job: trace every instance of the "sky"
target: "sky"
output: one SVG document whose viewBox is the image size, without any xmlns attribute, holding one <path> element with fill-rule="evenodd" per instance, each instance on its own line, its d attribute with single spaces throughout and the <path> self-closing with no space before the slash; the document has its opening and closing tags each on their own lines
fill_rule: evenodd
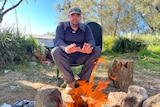
<svg viewBox="0 0 160 107">
<path fill-rule="evenodd" d="M 26 3 L 26 0 L 22 0 L 24 1 L 15 9 L 7 13 L 3 18 L 2 25 L 0 26 L 5 27 L 9 27 L 14 25 L 15 26 L 19 28 L 21 32 L 27 34 L 42 35 L 44 34 L 53 32 L 54 34 L 58 21 L 57 23 L 58 12 L 55 8 L 56 4 L 61 4 L 62 2 L 62 0 L 28 0 L 28 3 Z M 8 0 L 7 5 L 6 3 L 5 9 L 6 9 L 11 6 L 14 2 L 12 1 L 18 2 L 18 0 Z M 17 25 L 16 26 L 16 21 L 19 24 Z M 2 3 L 1 1 L 0 3 Z"/>
</svg>

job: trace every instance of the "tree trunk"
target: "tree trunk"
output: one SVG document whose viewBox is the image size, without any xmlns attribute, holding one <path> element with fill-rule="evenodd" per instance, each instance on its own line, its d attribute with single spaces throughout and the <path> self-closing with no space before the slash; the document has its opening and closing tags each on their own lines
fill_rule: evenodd
<svg viewBox="0 0 160 107">
<path fill-rule="evenodd" d="M 111 68 L 109 69 L 108 74 L 109 78 L 112 80 L 115 87 L 121 89 L 126 89 L 131 85 L 133 84 L 133 74 L 134 62 L 133 60 L 121 59 L 115 59 L 113 63 Z M 115 78 L 117 79 L 112 79 Z"/>
</svg>

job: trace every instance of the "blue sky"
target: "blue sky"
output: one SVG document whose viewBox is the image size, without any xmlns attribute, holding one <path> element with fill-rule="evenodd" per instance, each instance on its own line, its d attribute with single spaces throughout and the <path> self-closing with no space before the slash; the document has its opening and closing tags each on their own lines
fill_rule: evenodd
<svg viewBox="0 0 160 107">
<path fill-rule="evenodd" d="M 17 26 L 15 23 L 18 22 L 18 25 L 22 33 L 26 33 L 42 35 L 48 32 L 55 32 L 56 27 L 57 25 L 57 21 L 58 11 L 54 9 L 56 4 L 61 4 L 62 2 L 62 0 L 36 0 L 36 2 L 33 0 L 28 0 L 28 5 L 25 0 L 16 8 L 17 16 L 17 22 L 16 19 L 15 10 L 13 10 L 6 14 L 3 19 L 2 26 L 2 27 L 6 26 L 6 27 L 14 25 Z M 6 10 L 11 5 L 13 4 L 11 2 L 7 2 L 7 5 L 5 6 Z M 9 1 L 14 1 L 15 0 L 12 0 Z"/>
</svg>

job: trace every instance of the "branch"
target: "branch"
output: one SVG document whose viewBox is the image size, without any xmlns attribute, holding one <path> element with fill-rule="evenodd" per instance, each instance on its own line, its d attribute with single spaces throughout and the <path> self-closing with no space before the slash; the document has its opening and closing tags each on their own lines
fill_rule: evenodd
<svg viewBox="0 0 160 107">
<path fill-rule="evenodd" d="M 139 14 L 140 16 L 141 14 L 141 17 L 145 23 L 146 23 L 153 33 L 155 30 L 153 26 L 152 26 L 148 23 L 147 22 L 145 18 L 142 14 L 143 13 L 138 12 Z"/>
<path fill-rule="evenodd" d="M 155 8 L 160 14 L 160 6 L 156 6 Z"/>
<path fill-rule="evenodd" d="M 2 14 L 2 16 L 11 10 L 17 7 L 23 0 L 20 0 L 17 4 L 4 11 Z"/>
<path fill-rule="evenodd" d="M 7 1 L 8 0 L 5 0 L 3 4 L 1 9 L 0 10 L 1 12 L 3 10 L 5 5 Z"/>
</svg>

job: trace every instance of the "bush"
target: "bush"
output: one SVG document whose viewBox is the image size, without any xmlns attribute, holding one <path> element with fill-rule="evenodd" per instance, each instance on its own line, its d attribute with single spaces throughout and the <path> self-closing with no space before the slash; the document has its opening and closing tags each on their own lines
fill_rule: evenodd
<svg viewBox="0 0 160 107">
<path fill-rule="evenodd" d="M 111 51 L 115 41 L 117 40 L 117 38 L 113 36 L 107 36 L 103 37 L 103 49 L 102 47 L 103 51 L 103 52 L 110 51 Z"/>
<path fill-rule="evenodd" d="M 33 54 L 34 50 L 40 50 L 41 48 L 42 47 L 38 45 L 38 41 L 37 41 L 33 38 L 31 37 L 27 38 L 24 36 L 23 36 L 18 32 L 14 32 L 14 31 L 10 29 L 6 29 L 1 33 L 0 42 L 0 65 L 8 66 L 6 65 L 8 65 L 22 62 L 26 56 L 29 56 Z"/>
<path fill-rule="evenodd" d="M 139 50 L 143 49 L 147 47 L 147 44 L 143 43 L 145 42 L 141 40 L 129 39 L 124 37 L 120 37 L 120 38 L 116 40 L 112 48 L 112 51 L 115 52 L 125 53 L 136 52 L 141 51 Z"/>
</svg>

